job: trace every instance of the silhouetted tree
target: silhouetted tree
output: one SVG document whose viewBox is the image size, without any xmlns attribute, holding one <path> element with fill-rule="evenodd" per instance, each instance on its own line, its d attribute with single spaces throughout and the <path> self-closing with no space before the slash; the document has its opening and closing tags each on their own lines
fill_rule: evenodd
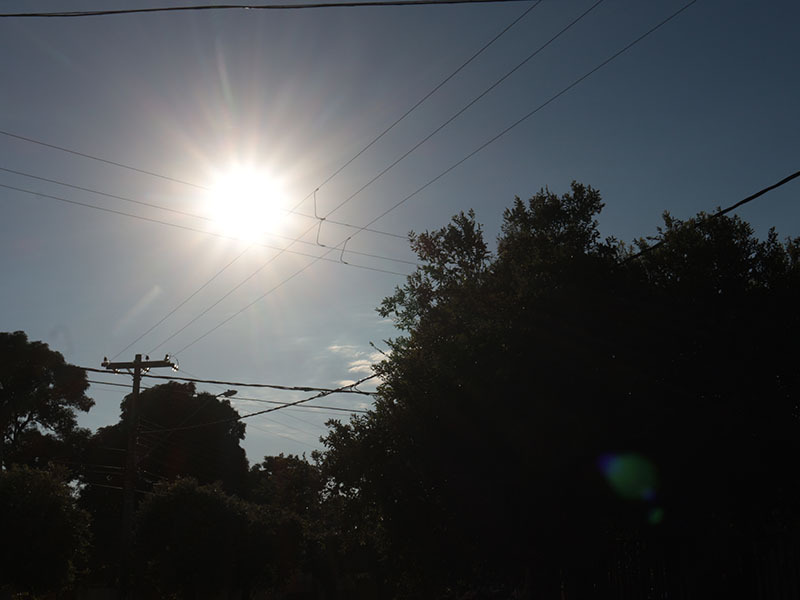
<svg viewBox="0 0 800 600">
<path fill-rule="evenodd" d="M 88 387 L 85 371 L 66 362 L 60 353 L 49 349 L 47 344 L 38 341 L 30 342 L 23 331 L 11 333 L 0 332 L 0 434 L 0 469 L 14 463 L 39 464 L 43 466 L 52 458 L 74 460 L 76 451 L 88 436 L 88 431 L 77 427 L 76 411 L 88 411 L 95 403 L 84 394 Z"/>
<path fill-rule="evenodd" d="M 706 548 L 725 548 L 732 536 L 748 537 L 763 531 L 795 531 L 800 488 L 787 474 L 800 448 L 797 407 L 800 270 L 800 241 L 778 242 L 774 231 L 761 243 L 740 218 L 699 216 L 685 223 L 667 216 L 656 247 L 635 258 L 633 247 L 600 238 L 596 219 L 603 205 L 597 190 L 576 183 L 562 197 L 545 190 L 506 209 L 495 256 L 490 253 L 472 213 L 458 215 L 443 229 L 410 237 L 422 266 L 379 307 L 380 315 L 393 318 L 403 335 L 389 342 L 392 355 L 375 367 L 383 379 L 374 410 L 347 423 L 332 422 L 321 460 L 333 494 L 352 506 L 393 568 L 383 571 L 400 596 L 455 597 L 468 593 L 507 598 L 510 593 L 596 596 L 607 583 L 612 551 L 626 540 L 645 545 L 656 540 L 702 538 Z M 741 586 L 719 560 L 695 571 L 692 582 L 699 591 Z M 644 250 L 651 243 L 640 239 L 635 247 Z"/>
<path fill-rule="evenodd" d="M 315 518 L 319 513 L 323 482 L 317 466 L 298 456 L 280 454 L 276 456 L 265 456 L 263 461 L 252 466 L 249 471 L 246 497 L 249 501 L 283 510 L 289 511 L 303 518 Z"/>
<path fill-rule="evenodd" d="M 206 393 L 196 393 L 194 385 L 171 382 L 142 391 L 139 396 L 138 409 L 139 420 L 137 440 L 137 496 L 139 500 L 159 482 L 172 481 L 179 477 L 194 477 L 201 485 L 218 483 L 227 493 L 243 493 L 248 467 L 245 453 L 240 443 L 244 436 L 244 424 L 237 420 L 238 414 L 228 400 Z M 84 455 L 83 487 L 80 502 L 92 515 L 94 532 L 93 564 L 94 576 L 102 581 L 113 582 L 118 555 L 122 510 L 122 490 L 129 423 L 128 419 L 129 395 L 121 403 L 120 423 L 99 429 L 92 438 Z"/>
<path fill-rule="evenodd" d="M 35 470 L 25 466 L 12 466 L 9 470 L 0 471 L 0 530 L 2 537 L 0 548 L 0 594 L 62 592 L 73 584 L 78 570 L 83 564 L 89 539 L 89 515 L 77 508 L 70 489 L 65 480 L 66 471 L 51 471 Z"/>
<path fill-rule="evenodd" d="M 179 479 L 174 482 L 156 486 L 153 493 L 143 503 L 138 514 L 137 553 L 143 567 L 143 576 L 151 582 L 159 597 L 176 592 L 183 598 L 207 598 L 223 592 L 229 597 L 238 592 L 244 599 L 256 590 L 273 592 L 289 579 L 300 562 L 301 544 L 300 524 L 267 507 L 247 502 L 212 485 L 200 486 L 195 479 Z"/>
</svg>

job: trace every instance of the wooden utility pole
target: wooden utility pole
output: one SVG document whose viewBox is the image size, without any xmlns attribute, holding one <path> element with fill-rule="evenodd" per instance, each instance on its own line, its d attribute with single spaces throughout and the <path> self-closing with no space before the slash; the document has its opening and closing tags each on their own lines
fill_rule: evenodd
<svg viewBox="0 0 800 600">
<path fill-rule="evenodd" d="M 169 359 L 168 355 L 161 361 L 150 361 L 148 356 L 142 361 L 142 354 L 136 354 L 133 362 L 110 362 L 106 359 L 100 364 L 107 369 L 115 371 L 132 369 L 133 383 L 132 393 L 129 401 L 127 418 L 128 434 L 126 460 L 124 475 L 123 494 L 123 517 L 121 537 L 121 566 L 119 586 L 119 598 L 124 599 L 130 598 L 130 577 L 132 557 L 133 526 L 135 511 L 135 493 L 137 464 L 136 455 L 138 420 L 137 406 L 142 372 L 154 368 L 168 367 L 177 368 L 175 363 Z"/>
</svg>

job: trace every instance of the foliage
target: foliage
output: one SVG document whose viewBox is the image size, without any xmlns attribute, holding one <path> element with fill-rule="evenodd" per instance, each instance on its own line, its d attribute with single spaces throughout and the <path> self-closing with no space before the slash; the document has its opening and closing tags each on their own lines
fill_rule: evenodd
<svg viewBox="0 0 800 600">
<path fill-rule="evenodd" d="M 89 539 L 89 515 L 78 509 L 62 472 L 37 470 L 24 466 L 12 466 L 9 470 L 0 471 L 0 528 L 4 540 L 0 547 L 0 591 L 39 593 L 61 591 L 73 583 L 84 558 Z"/>
<path fill-rule="evenodd" d="M 285 580 L 300 558 L 299 525 L 265 507 L 246 502 L 225 492 L 217 486 L 200 486 L 195 479 L 181 479 L 168 484 L 160 484 L 142 505 L 138 514 L 137 553 L 144 566 L 144 575 L 153 583 L 159 594 L 178 593 L 182 597 L 210 597 L 219 592 L 241 591 L 243 598 L 256 589 L 273 589 Z"/>
<path fill-rule="evenodd" d="M 219 398 L 209 393 L 197 393 L 193 384 L 171 382 L 142 391 L 139 396 L 137 410 L 139 423 L 137 457 L 141 479 L 137 484 L 142 490 L 151 487 L 153 480 L 172 479 L 181 476 L 193 476 L 202 484 L 219 481 L 229 493 L 243 490 L 247 469 L 247 461 L 240 443 L 244 436 L 245 427 L 227 398 Z M 129 424 L 129 407 L 131 399 L 129 394 L 122 402 L 120 423 L 99 430 L 92 441 L 90 456 L 100 460 L 87 461 L 122 465 L 120 453 L 103 452 L 103 447 L 126 448 Z"/>
<path fill-rule="evenodd" d="M 282 453 L 277 456 L 265 456 L 262 462 L 251 466 L 248 476 L 247 499 L 252 502 L 291 512 L 301 517 L 309 519 L 318 516 L 323 484 L 318 468 L 303 458 L 293 455 L 286 456 Z"/>
<path fill-rule="evenodd" d="M 554 595 L 567 578 L 572 590 L 595 589 L 608 548 L 619 540 L 703 535 L 716 538 L 791 527 L 800 497 L 798 485 L 784 477 L 800 447 L 795 400 L 799 391 L 795 341 L 800 333 L 800 241 L 779 242 L 774 231 L 761 243 L 742 219 L 702 215 L 684 223 L 667 215 L 656 241 L 637 240 L 640 257 L 629 246 L 599 237 L 597 217 L 603 207 L 599 192 L 574 182 L 569 193 L 559 196 L 546 189 L 506 210 L 495 256 L 491 255 L 472 213 L 457 215 L 447 227 L 410 238 L 423 265 L 378 309 L 381 316 L 394 318 L 403 335 L 390 341 L 391 356 L 375 367 L 383 380 L 374 410 L 345 424 L 333 422 L 320 463 L 334 495 L 356 507 L 383 555 L 393 563 L 385 572 L 400 596 L 450 597 L 469 592 L 500 596 L 523 591 Z"/>
<path fill-rule="evenodd" d="M 139 424 L 137 442 L 137 479 L 135 485 L 139 501 L 158 481 L 172 481 L 180 477 L 193 477 L 201 484 L 219 484 L 227 493 L 243 493 L 247 474 L 247 459 L 239 443 L 244 436 L 244 425 L 236 419 L 238 414 L 229 401 L 207 393 L 196 394 L 194 385 L 171 382 L 141 391 L 137 405 Z M 106 582 L 113 582 L 115 566 L 118 559 L 119 533 L 122 515 L 122 492 L 129 423 L 130 395 L 121 404 L 121 419 L 117 424 L 99 429 L 91 439 L 83 458 L 81 505 L 92 514 L 95 529 L 93 568 L 95 577 Z M 206 423 L 215 424 L 193 428 Z"/>
<path fill-rule="evenodd" d="M 0 333 L 0 434 L 0 467 L 15 463 L 43 463 L 51 457 L 74 457 L 74 448 L 86 440 L 88 432 L 77 427 L 75 410 L 88 411 L 95 403 L 84 393 L 88 387 L 85 371 L 66 362 L 60 353 L 50 350 L 47 344 L 38 341 L 30 342 L 24 332 L 18 331 L 13 333 Z"/>
</svg>

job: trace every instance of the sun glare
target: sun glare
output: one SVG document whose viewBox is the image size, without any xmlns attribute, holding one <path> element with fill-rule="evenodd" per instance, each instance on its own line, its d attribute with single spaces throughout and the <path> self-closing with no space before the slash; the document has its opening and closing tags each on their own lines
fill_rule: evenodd
<svg viewBox="0 0 800 600">
<path fill-rule="evenodd" d="M 257 241 L 263 234 L 276 232 L 284 224 L 287 213 L 284 194 L 278 181 L 265 172 L 254 168 L 237 167 L 220 174 L 217 178 L 209 194 L 207 212 L 221 234 L 248 241 Z"/>
</svg>

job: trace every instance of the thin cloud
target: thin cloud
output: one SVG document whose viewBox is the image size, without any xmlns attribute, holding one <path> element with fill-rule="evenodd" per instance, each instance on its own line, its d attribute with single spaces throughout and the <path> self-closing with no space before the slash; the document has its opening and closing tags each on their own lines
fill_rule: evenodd
<svg viewBox="0 0 800 600">
<path fill-rule="evenodd" d="M 372 374 L 373 370 L 372 367 L 373 361 L 366 359 L 359 359 L 349 363 L 348 371 L 352 373 Z"/>
<path fill-rule="evenodd" d="M 357 351 L 357 347 L 352 345 L 338 345 L 334 344 L 327 347 L 329 351 L 341 354 L 346 354 L 352 356 L 358 353 Z"/>
</svg>

